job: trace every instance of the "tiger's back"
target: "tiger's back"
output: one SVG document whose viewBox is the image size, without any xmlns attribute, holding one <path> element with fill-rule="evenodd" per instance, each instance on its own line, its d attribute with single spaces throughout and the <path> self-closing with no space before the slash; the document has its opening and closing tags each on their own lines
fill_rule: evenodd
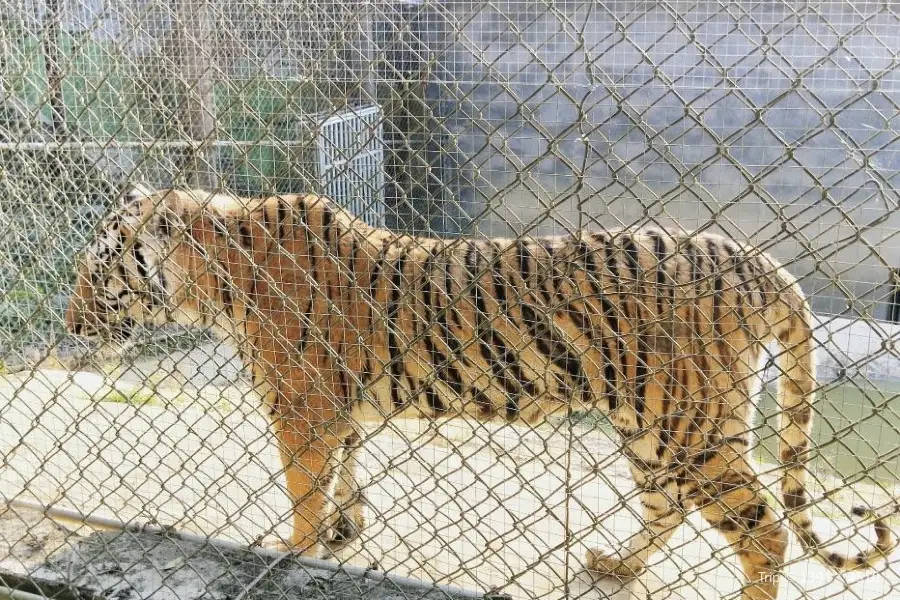
<svg viewBox="0 0 900 600">
<path fill-rule="evenodd" d="M 693 238 L 654 229 L 524 241 L 456 242 L 410 239 L 389 244 L 373 257 L 367 280 L 353 282 L 337 295 L 358 321 L 350 326 L 360 334 L 358 356 L 349 371 L 360 374 L 349 397 L 369 396 L 386 415 L 414 404 L 426 416 L 463 412 L 482 418 L 498 416 L 531 422 L 570 406 L 617 410 L 632 428 L 643 409 L 661 413 L 661 407 L 641 407 L 638 400 L 656 394 L 654 374 L 680 357 L 713 355 L 748 377 L 761 357 L 762 346 L 772 335 L 773 312 L 803 306 L 794 288 L 765 255 L 750 256 L 733 242 L 712 234 Z M 341 264 L 352 265 L 358 261 L 342 255 Z M 639 413 L 628 419 L 628 407 Z"/>
<path fill-rule="evenodd" d="M 765 345 L 787 322 L 787 314 L 804 310 L 805 302 L 793 280 L 769 257 L 716 234 L 693 235 L 657 229 L 628 230 L 526 240 L 445 240 L 388 235 L 328 214 L 331 207 L 323 204 L 322 211 L 306 210 L 296 214 L 269 205 L 270 220 L 289 232 L 299 225 L 318 232 L 296 244 L 293 234 L 284 234 L 271 258 L 283 287 L 285 283 L 281 252 L 300 261 L 293 270 L 308 272 L 311 281 L 284 295 L 304 299 L 294 312 L 275 297 L 263 313 L 263 321 L 280 321 L 281 346 L 307 358 L 333 396 L 355 404 L 359 418 L 374 410 L 374 419 L 401 412 L 435 417 L 464 413 L 480 418 L 522 419 L 530 423 L 571 408 L 611 410 L 622 428 L 640 428 L 644 411 L 663 415 L 662 397 L 684 392 L 699 392 L 700 381 L 689 381 L 700 369 L 708 382 L 725 372 L 750 387 Z M 265 306 L 267 298 L 257 298 L 256 305 Z M 292 327 L 293 312 L 302 316 Z M 664 381 L 666 372 L 679 381 Z"/>
</svg>

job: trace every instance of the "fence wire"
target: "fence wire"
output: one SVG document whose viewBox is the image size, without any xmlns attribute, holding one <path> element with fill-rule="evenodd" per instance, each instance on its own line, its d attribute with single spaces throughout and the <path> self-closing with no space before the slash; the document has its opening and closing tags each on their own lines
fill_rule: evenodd
<svg viewBox="0 0 900 600">
<path fill-rule="evenodd" d="M 728 347 L 641 346 L 620 375 L 587 366 L 603 398 L 578 406 L 573 365 L 589 365 L 589 352 L 629 343 L 630 330 L 668 332 L 661 313 L 640 304 L 689 280 L 678 266 L 644 289 L 618 277 L 629 263 L 626 254 L 602 264 L 604 232 L 643 225 L 721 234 L 774 256 L 799 281 L 812 309 L 812 338 L 818 363 L 814 426 L 808 439 L 790 441 L 788 460 L 809 459 L 814 523 L 828 552 L 857 553 L 876 541 L 869 523 L 851 514 L 851 505 L 892 512 L 899 467 L 900 211 L 900 13 L 891 1 L 810 2 L 463 0 L 394 1 L 179 0 L 147 1 L 0 0 L 0 595 L 116 598 L 469 597 L 490 592 L 520 598 L 684 598 L 758 597 L 777 588 L 778 598 L 895 599 L 900 583 L 896 554 L 870 570 L 839 574 L 811 558 L 794 533 L 775 587 L 747 586 L 741 563 L 760 549 L 725 542 L 738 529 L 776 528 L 763 513 L 721 515 L 716 529 L 698 510 L 668 523 L 676 530 L 635 578 L 600 577 L 585 558 L 589 548 L 623 554 L 640 532 L 649 501 L 630 469 L 654 462 L 636 454 L 641 427 L 621 438 L 622 423 L 591 407 L 609 404 L 614 387 L 596 382 L 620 376 L 629 402 L 650 406 L 646 379 L 688 359 L 708 378 L 727 377 L 725 398 L 751 375 L 763 383 L 754 415 L 746 450 L 778 522 L 788 526 L 779 480 L 785 434 L 775 396 L 779 352 L 751 367 L 715 374 L 708 360 Z M 149 190 L 200 188 L 232 198 L 321 193 L 356 217 L 354 233 L 374 226 L 394 233 L 379 261 L 346 260 L 331 280 L 316 280 L 315 243 L 297 255 L 281 237 L 278 268 L 259 253 L 256 225 L 223 224 L 232 253 L 202 267 L 219 285 L 220 313 L 190 322 L 135 326 L 128 346 L 110 354 L 64 325 L 76 282 L 76 259 L 94 250 L 133 186 L 154 197 L 152 214 L 184 233 L 214 213 L 187 218 Z M 570 236 L 598 252 L 600 291 L 586 298 L 588 254 L 519 264 L 548 268 L 583 324 L 582 336 L 600 332 L 596 346 L 571 337 L 554 302 L 520 290 L 528 278 L 468 256 L 417 241 L 398 264 L 387 248 L 398 240 L 511 240 L 471 246 L 499 262 L 502 248 L 555 248 L 539 239 Z M 285 467 L 278 444 L 317 445 L 331 433 L 291 431 L 314 410 L 348 405 L 336 392 L 352 386 L 374 420 L 353 422 L 343 460 L 326 467 L 308 452 Z M 345 517 L 327 522 L 328 563 L 279 553 L 298 541 L 294 499 L 306 468 L 330 504 L 345 503 Z M 572 401 L 545 419 L 515 419 L 526 384 Z M 121 276 L 131 283 L 170 268 L 117 253 L 95 284 Z M 667 410 L 690 420 L 715 414 L 724 401 L 696 388 Z M 229 269 L 245 262 L 274 309 L 247 308 Z M 303 392 L 271 402 L 266 385 L 305 378 L 334 383 L 330 393 Z M 735 316 L 755 299 L 710 285 L 710 295 L 740 299 L 709 317 L 739 330 Z M 419 376 L 424 418 L 389 415 Z M 499 391 L 509 396 L 495 420 L 443 417 L 494 402 Z M 221 318 L 258 324 L 259 332 L 224 335 L 209 326 Z M 371 365 L 353 367 L 359 345 L 373 350 L 385 379 L 372 383 Z M 736 253 L 730 278 L 758 267 L 757 255 Z M 349 323 L 359 337 L 343 346 L 324 342 Z M 303 355 L 303 373 L 287 372 L 278 352 Z M 455 255 L 459 272 L 443 281 L 435 265 Z M 628 330 L 617 330 L 605 304 L 612 297 Z M 241 356 L 241 343 L 266 350 L 257 362 Z M 455 316 L 489 314 L 488 321 L 446 324 Z M 791 288 L 781 284 L 761 297 L 787 298 Z M 293 206 L 285 220 L 309 234 Z M 120 301 L 114 288 L 92 311 Z M 449 281 L 470 267 L 470 287 Z M 512 319 L 532 324 L 511 338 Z M 680 435 L 648 421 L 654 435 Z M 684 269 L 713 264 L 695 256 Z M 636 269 L 650 260 L 634 248 Z M 321 252 L 319 269 L 337 259 Z M 152 255 L 171 265 L 175 253 Z"/>
</svg>

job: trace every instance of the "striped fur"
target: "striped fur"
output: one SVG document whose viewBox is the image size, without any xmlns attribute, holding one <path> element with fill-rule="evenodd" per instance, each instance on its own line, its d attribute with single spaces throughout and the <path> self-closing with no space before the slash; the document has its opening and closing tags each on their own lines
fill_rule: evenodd
<svg viewBox="0 0 900 600">
<path fill-rule="evenodd" d="M 774 598 L 788 536 L 761 494 L 762 487 L 749 462 L 752 400 L 765 347 L 775 341 L 780 369 L 782 494 L 792 528 L 807 551 L 837 570 L 865 569 L 894 549 L 894 539 L 886 525 L 863 508 L 854 512 L 874 519 L 878 542 L 852 558 L 827 551 L 813 530 L 805 484 L 815 385 L 810 311 L 796 281 L 768 255 L 720 236 L 643 229 L 518 240 L 444 240 L 410 237 L 368 227 L 322 198 L 293 196 L 248 200 L 196 191 L 135 192 L 106 222 L 80 264 L 78 284 L 66 318 L 71 332 L 99 336 L 119 329 L 126 318 L 155 323 L 171 321 L 218 328 L 236 344 L 270 410 L 295 505 L 294 547 L 308 553 L 349 541 L 363 525 L 351 458 L 361 439 L 355 423 L 406 416 L 440 417 L 458 415 L 532 423 L 585 408 L 606 410 L 622 437 L 641 496 L 646 526 L 621 557 L 589 552 L 588 567 L 603 574 L 626 577 L 640 571 L 693 507 L 726 536 L 739 557 L 747 577 L 744 598 Z"/>
</svg>

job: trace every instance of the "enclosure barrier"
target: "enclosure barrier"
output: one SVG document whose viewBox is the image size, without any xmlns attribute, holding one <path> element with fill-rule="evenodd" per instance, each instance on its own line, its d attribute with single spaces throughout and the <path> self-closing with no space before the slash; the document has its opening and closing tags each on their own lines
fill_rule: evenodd
<svg viewBox="0 0 900 600">
<path fill-rule="evenodd" d="M 565 410 L 542 423 L 393 419 L 361 428 L 361 450 L 355 456 L 366 525 L 357 539 L 322 563 L 281 553 L 291 539 L 293 507 L 269 412 L 236 350 L 203 325 L 138 328 L 133 346 L 113 356 L 65 330 L 64 314 L 75 285 L 75 262 L 131 186 L 199 188 L 245 197 L 296 194 L 325 194 L 367 225 L 413 236 L 523 240 L 645 225 L 724 234 L 771 254 L 797 279 L 811 305 L 818 371 L 810 467 L 815 525 L 831 551 L 855 553 L 875 540 L 871 528 L 848 510 L 862 504 L 883 515 L 894 509 L 900 461 L 898 306 L 900 143 L 900 14 L 892 3 L 863 0 L 804 2 L 457 0 L 335 2 L 216 0 L 139 1 L 0 0 L 0 597 L 98 598 L 405 597 L 466 597 L 497 594 L 520 598 L 738 598 L 743 582 L 738 556 L 706 522 L 692 513 L 639 577 L 627 582 L 595 578 L 584 566 L 587 548 L 621 549 L 638 530 L 642 507 L 622 442 L 601 412 Z M 778 598 L 894 599 L 900 586 L 896 554 L 873 570 L 840 575 L 808 558 L 792 535 Z M 758 368 L 763 383 L 749 451 L 778 518 L 785 514 L 780 492 L 778 407 L 772 394 L 780 371 L 773 357 Z M 303 307 L 292 303 L 292 318 L 303 324 Z"/>
</svg>

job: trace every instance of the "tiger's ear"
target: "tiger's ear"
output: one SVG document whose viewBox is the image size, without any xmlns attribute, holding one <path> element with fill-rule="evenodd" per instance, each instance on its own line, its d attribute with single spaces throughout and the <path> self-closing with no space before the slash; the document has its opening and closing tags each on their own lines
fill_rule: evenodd
<svg viewBox="0 0 900 600">
<path fill-rule="evenodd" d="M 142 198 L 152 195 L 153 191 L 149 186 L 142 184 L 137 184 L 128 188 L 123 195 L 121 199 L 121 204 L 123 208 L 129 208 L 138 204 Z"/>
<path fill-rule="evenodd" d="M 126 208 L 131 206 L 135 204 L 139 201 L 140 197 L 138 190 L 132 188 L 126 191 L 121 200 L 122 206 Z"/>
<path fill-rule="evenodd" d="M 172 240 L 176 241 L 180 239 L 182 235 L 186 234 L 190 229 L 186 224 L 184 215 L 177 209 L 161 201 L 153 210 L 150 222 L 151 231 L 160 239 L 168 241 Z"/>
</svg>

